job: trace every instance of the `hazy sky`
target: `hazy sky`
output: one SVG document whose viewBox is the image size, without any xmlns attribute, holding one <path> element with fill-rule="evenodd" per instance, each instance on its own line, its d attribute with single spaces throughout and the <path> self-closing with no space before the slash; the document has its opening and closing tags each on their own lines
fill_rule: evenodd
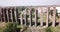
<svg viewBox="0 0 60 32">
<path fill-rule="evenodd" d="M 0 6 L 34 6 L 45 5 L 60 5 L 60 0 L 0 0 Z"/>
</svg>

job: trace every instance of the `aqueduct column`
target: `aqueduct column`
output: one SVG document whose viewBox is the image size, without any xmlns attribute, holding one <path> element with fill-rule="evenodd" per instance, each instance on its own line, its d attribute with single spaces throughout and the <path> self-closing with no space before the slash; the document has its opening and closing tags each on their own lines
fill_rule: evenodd
<svg viewBox="0 0 60 32">
<path fill-rule="evenodd" d="M 27 12 L 25 8 L 25 27 L 27 24 Z"/>
<path fill-rule="evenodd" d="M 60 25 L 60 14 L 59 16 L 59 27 Z"/>
<path fill-rule="evenodd" d="M 41 15 L 40 19 L 41 17 L 40 22 L 41 20 L 40 25 L 43 26 L 43 8 L 41 6 Z"/>
<path fill-rule="evenodd" d="M 23 16 L 22 18 L 23 12 L 21 12 L 21 25 L 23 25 Z"/>
<path fill-rule="evenodd" d="M 4 12 L 5 22 L 8 20 L 6 20 L 7 18 L 6 8 L 4 8 Z"/>
<path fill-rule="evenodd" d="M 32 12 L 30 7 L 29 12 L 29 16 L 30 20 L 29 18 L 30 22 L 30 26 L 32 26 Z"/>
<path fill-rule="evenodd" d="M 11 14 L 11 19 L 13 24 L 13 11 L 12 13 L 13 10 L 12 9 L 14 8 L 10 8 Z"/>
<path fill-rule="evenodd" d="M 17 14 L 16 7 L 14 8 L 15 20 L 17 24 L 17 16 L 18 18 Z"/>
<path fill-rule="evenodd" d="M 6 8 L 7 20 L 9 23 L 9 19 L 8 8 Z"/>
<path fill-rule="evenodd" d="M 0 22 L 1 20 L 1 7 L 0 9 Z"/>
<path fill-rule="evenodd" d="M 3 22 L 3 7 L 1 10 L 1 15 L 2 17 L 1 22 Z"/>
<path fill-rule="evenodd" d="M 2 21 L 2 7 L 1 9 L 1 23 Z"/>
<path fill-rule="evenodd" d="M 49 9 L 51 8 L 47 7 L 46 12 L 47 10 L 46 19 L 46 25 L 48 28 L 49 16 Z"/>
<path fill-rule="evenodd" d="M 56 12 L 56 7 L 53 7 L 53 19 L 52 26 L 55 27 L 55 22 L 56 18 L 55 20 Z"/>
<path fill-rule="evenodd" d="M 5 17 L 5 13 L 4 9 L 6 8 L 3 8 L 3 16 L 4 22 L 6 22 Z"/>
<path fill-rule="evenodd" d="M 15 18 L 14 11 L 15 10 L 13 6 L 12 8 L 14 9 L 12 9 L 13 17 L 13 22 L 16 22 Z"/>
<path fill-rule="evenodd" d="M 35 26 L 37 26 L 37 24 L 38 18 L 37 20 L 38 14 L 37 16 L 38 10 L 35 9 Z"/>
<path fill-rule="evenodd" d="M 1 7 L 0 9 L 0 23 L 1 21 Z"/>
</svg>

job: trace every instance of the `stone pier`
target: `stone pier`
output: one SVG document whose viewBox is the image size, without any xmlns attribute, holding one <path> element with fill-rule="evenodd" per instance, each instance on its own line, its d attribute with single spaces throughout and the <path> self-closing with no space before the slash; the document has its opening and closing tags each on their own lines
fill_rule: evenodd
<svg viewBox="0 0 60 32">
<path fill-rule="evenodd" d="M 38 11 L 39 10 L 35 9 L 35 26 L 37 26 L 38 18 L 37 20 L 38 15 L 38 13 L 37 15 Z"/>
<path fill-rule="evenodd" d="M 27 24 L 27 11 L 25 9 L 25 27 Z"/>
<path fill-rule="evenodd" d="M 18 15 L 17 17 L 17 11 L 15 6 L 14 10 L 15 18 L 16 24 L 18 20 L 17 19 Z"/>
<path fill-rule="evenodd" d="M 0 23 L 1 21 L 1 7 L 0 9 Z"/>
<path fill-rule="evenodd" d="M 52 26 L 55 27 L 56 15 L 56 7 L 53 7 L 53 17 Z"/>
<path fill-rule="evenodd" d="M 49 9 L 51 8 L 47 7 L 46 12 L 47 12 L 46 15 L 46 25 L 48 28 L 49 18 Z"/>
<path fill-rule="evenodd" d="M 5 12 L 4 7 L 2 11 L 3 11 L 3 17 L 5 23 L 6 21 L 5 16 Z"/>
<path fill-rule="evenodd" d="M 42 11 L 43 8 L 41 6 L 41 14 L 40 19 L 41 17 L 40 22 L 40 26 L 43 26 L 43 9 Z"/>
<path fill-rule="evenodd" d="M 13 18 L 12 14 L 13 16 L 12 9 L 13 8 L 10 8 L 11 14 L 11 18 L 10 18 L 13 24 Z"/>
<path fill-rule="evenodd" d="M 23 25 L 23 16 L 22 18 L 23 13 L 21 11 L 21 25 Z"/>
<path fill-rule="evenodd" d="M 32 26 L 32 12 L 30 7 L 28 11 L 29 11 L 29 17 L 30 19 L 29 18 L 30 22 L 30 26 Z"/>
</svg>

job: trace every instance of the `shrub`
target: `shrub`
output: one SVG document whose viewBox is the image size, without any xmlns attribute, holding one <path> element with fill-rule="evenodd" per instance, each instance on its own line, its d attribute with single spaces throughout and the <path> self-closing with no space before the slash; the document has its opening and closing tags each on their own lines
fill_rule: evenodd
<svg viewBox="0 0 60 32">
<path fill-rule="evenodd" d="M 47 27 L 45 32 L 52 32 L 52 31 L 50 27 Z"/>
<path fill-rule="evenodd" d="M 17 28 L 17 24 L 16 23 L 12 23 L 10 22 L 6 24 L 6 27 L 4 31 L 2 32 L 15 32 Z"/>
</svg>

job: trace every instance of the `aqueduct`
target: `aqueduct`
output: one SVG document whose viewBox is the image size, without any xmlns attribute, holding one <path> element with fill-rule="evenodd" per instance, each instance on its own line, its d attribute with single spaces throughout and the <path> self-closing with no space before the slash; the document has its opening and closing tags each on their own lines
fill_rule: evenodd
<svg viewBox="0 0 60 32">
<path fill-rule="evenodd" d="M 32 26 L 33 23 L 32 23 L 34 19 L 34 26 L 37 26 L 38 19 L 37 18 L 38 18 L 38 13 L 40 16 L 39 16 L 40 18 L 39 19 L 40 20 L 39 23 L 41 24 L 39 26 L 43 26 L 43 22 L 45 21 L 43 20 L 44 19 L 43 16 L 44 14 L 43 13 L 44 13 L 44 9 L 46 11 L 46 19 L 45 20 L 47 21 L 45 22 L 47 27 L 48 27 L 49 24 L 49 12 L 50 10 L 54 10 L 52 11 L 54 13 L 52 14 L 53 16 L 52 16 L 52 26 L 55 27 L 55 22 L 56 22 L 56 6 L 33 6 L 32 7 L 30 6 L 25 9 L 24 11 L 21 11 L 21 14 L 20 15 L 18 14 L 19 11 L 18 10 L 17 7 L 0 7 L 0 22 L 16 22 L 16 23 L 19 23 L 20 25 L 27 25 L 27 23 L 29 23 L 29 26 Z M 34 18 L 32 18 L 32 14 L 33 13 L 31 9 L 34 8 Z M 38 12 L 40 11 L 41 13 L 39 14 Z M 28 16 L 27 15 L 29 15 L 29 18 L 27 18 Z M 39 8 L 39 11 L 38 10 L 37 8 Z M 28 22 L 28 20 L 30 21 Z M 23 22 L 25 22 L 23 23 Z M 60 26 L 60 24 L 59 25 Z M 24 17 L 23 17 L 24 16 Z M 20 22 L 20 23 L 19 23 Z M 59 23 L 60 23 L 60 22 Z"/>
</svg>

